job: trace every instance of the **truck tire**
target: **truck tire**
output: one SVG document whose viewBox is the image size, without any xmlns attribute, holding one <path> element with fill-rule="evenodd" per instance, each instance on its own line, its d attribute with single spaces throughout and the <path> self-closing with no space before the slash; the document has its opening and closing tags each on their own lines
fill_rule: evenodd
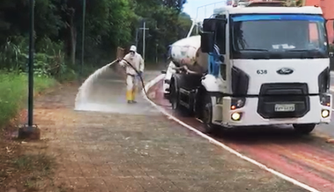
<svg viewBox="0 0 334 192">
<path fill-rule="evenodd" d="M 176 83 L 174 82 L 176 81 L 172 81 L 170 85 L 170 97 L 169 99 L 173 110 L 178 110 L 180 106 L 179 103 L 179 89 Z"/>
<path fill-rule="evenodd" d="M 293 125 L 295 132 L 297 132 L 299 134 L 306 135 L 311 133 L 314 129 L 316 125 L 314 124 L 293 124 Z"/>
<path fill-rule="evenodd" d="M 188 109 L 180 105 L 179 100 L 179 89 L 178 84 L 174 81 L 172 81 L 170 85 L 170 100 L 169 98 L 172 108 L 172 110 L 176 112 L 180 115 L 185 116 L 190 116 L 190 113 Z"/>
<path fill-rule="evenodd" d="M 203 109 L 202 114 L 202 120 L 204 125 L 205 131 L 206 133 L 213 134 L 217 132 L 218 126 L 212 123 L 212 113 L 213 109 L 212 108 L 212 104 L 210 95 L 206 94 L 205 95 L 204 101 L 203 103 L 204 105 L 202 109 Z"/>
</svg>

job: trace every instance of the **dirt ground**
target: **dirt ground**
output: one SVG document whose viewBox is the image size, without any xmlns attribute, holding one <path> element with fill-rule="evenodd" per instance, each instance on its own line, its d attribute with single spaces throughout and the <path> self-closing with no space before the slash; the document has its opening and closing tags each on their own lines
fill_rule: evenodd
<svg viewBox="0 0 334 192">
<path fill-rule="evenodd" d="M 163 116 L 146 102 L 138 96 L 138 103 L 130 106 L 124 102 L 124 82 L 113 78 L 103 77 L 95 84 L 91 96 L 92 102 L 109 109 L 102 112 L 73 111 L 75 96 L 78 90 L 78 85 L 71 85 L 61 86 L 52 92 L 36 99 L 35 120 L 42 132 L 42 141 L 19 144 L 27 155 L 29 162 L 38 162 L 41 169 L 34 163 L 30 166 L 32 170 L 39 169 L 39 178 L 30 177 L 24 185 L 12 182 L 1 190 L 24 191 L 29 184 L 30 191 L 57 192 L 77 191 L 88 192 L 142 192 L 146 191 L 159 192 L 179 192 L 183 191 L 200 192 L 206 191 L 211 192 L 242 192 L 246 191 L 261 192 L 294 192 L 305 191 L 246 162 L 213 145 Z M 16 182 L 22 182 L 25 178 L 20 177 Z M 152 72 L 147 75 L 152 77 L 157 74 Z M 29 174 L 29 168 L 25 171 Z"/>
</svg>

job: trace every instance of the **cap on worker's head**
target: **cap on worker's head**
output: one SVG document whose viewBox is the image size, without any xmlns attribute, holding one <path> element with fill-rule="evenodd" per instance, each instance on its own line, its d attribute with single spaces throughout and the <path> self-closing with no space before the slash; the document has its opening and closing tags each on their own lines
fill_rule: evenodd
<svg viewBox="0 0 334 192">
<path fill-rule="evenodd" d="M 130 48 L 130 51 L 136 52 L 136 46 L 132 45 Z"/>
</svg>

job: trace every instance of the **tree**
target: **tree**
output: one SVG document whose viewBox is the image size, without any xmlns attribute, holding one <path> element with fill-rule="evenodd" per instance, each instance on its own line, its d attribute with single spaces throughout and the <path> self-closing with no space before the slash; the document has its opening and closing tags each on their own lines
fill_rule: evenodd
<svg viewBox="0 0 334 192">
<path fill-rule="evenodd" d="M 136 29 L 140 27 L 140 21 L 145 18 L 148 29 L 147 52 L 153 53 L 158 49 L 160 53 L 168 50 L 164 49 L 170 44 L 179 39 L 185 36 L 191 25 L 190 17 L 181 12 L 185 0 L 97 0 L 86 0 L 87 2 L 85 29 L 85 42 L 90 46 L 85 46 L 85 51 L 86 59 L 90 59 L 92 63 L 99 63 L 101 58 L 112 59 L 111 53 L 115 52 L 117 46 L 127 46 L 131 43 L 135 42 Z M 81 51 L 81 41 L 77 41 L 82 38 L 82 0 L 35 0 L 35 15 L 36 51 L 45 50 L 45 42 L 58 44 L 62 43 L 64 46 L 63 51 L 70 63 L 74 64 L 78 56 L 77 51 Z M 0 3 L 0 45 L 4 45 L 9 37 L 16 36 L 20 36 L 27 37 L 29 30 L 29 21 L 27 16 L 29 13 L 28 1 L 18 0 L 2 0 Z M 149 54 L 147 59 L 152 59 L 155 55 Z"/>
</svg>

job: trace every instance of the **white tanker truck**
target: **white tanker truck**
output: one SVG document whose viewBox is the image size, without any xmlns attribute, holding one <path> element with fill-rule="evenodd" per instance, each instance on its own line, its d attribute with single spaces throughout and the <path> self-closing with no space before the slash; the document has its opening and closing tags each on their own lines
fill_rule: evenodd
<svg viewBox="0 0 334 192">
<path fill-rule="evenodd" d="M 221 127 L 228 128 L 254 126 L 292 124 L 295 130 L 302 134 L 308 134 L 315 128 L 316 124 L 329 123 L 331 118 L 332 107 L 332 96 L 329 92 L 330 80 L 328 42 L 322 10 L 318 7 L 236 7 L 228 6 L 217 10 L 212 17 L 204 20 L 201 34 L 183 39 L 176 42 L 171 46 L 170 55 L 171 60 L 167 69 L 163 87 L 165 95 L 172 105 L 172 109 L 185 115 L 191 115 L 202 121 L 205 126 L 207 132 L 212 132 Z"/>
</svg>

